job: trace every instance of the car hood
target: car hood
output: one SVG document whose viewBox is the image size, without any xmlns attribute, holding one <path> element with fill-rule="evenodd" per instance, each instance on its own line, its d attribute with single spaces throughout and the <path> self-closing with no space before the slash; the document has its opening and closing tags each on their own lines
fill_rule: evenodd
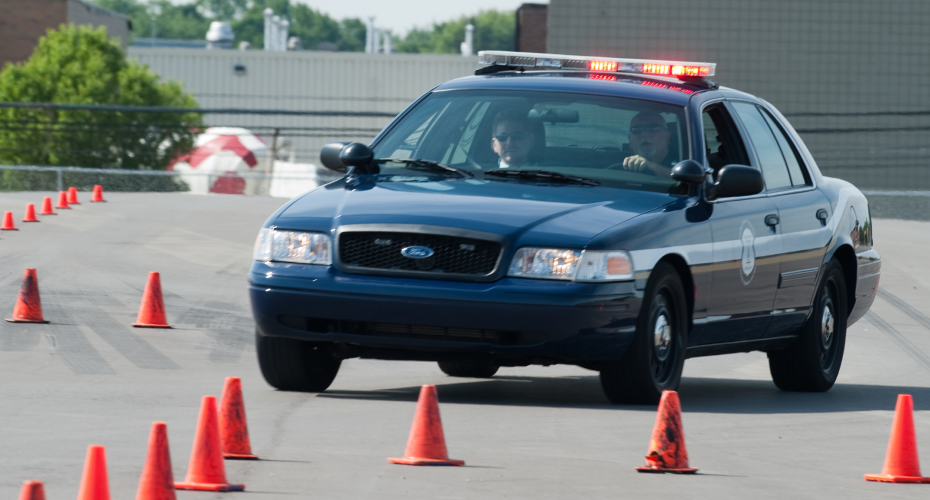
<svg viewBox="0 0 930 500">
<path fill-rule="evenodd" d="M 415 224 L 457 228 L 494 233 L 530 244 L 552 244 L 582 247 L 594 236 L 633 217 L 660 207 L 680 198 L 672 195 L 613 188 L 567 184 L 541 184 L 518 181 L 410 177 L 387 179 L 382 176 L 360 176 L 341 180 L 311 192 L 296 200 L 269 223 L 284 229 L 322 231 L 353 224 Z"/>
</svg>

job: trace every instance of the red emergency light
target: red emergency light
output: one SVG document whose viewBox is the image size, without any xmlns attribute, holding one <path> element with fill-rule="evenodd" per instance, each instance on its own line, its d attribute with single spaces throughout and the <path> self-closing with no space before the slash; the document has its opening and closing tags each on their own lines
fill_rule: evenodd
<svg viewBox="0 0 930 500">
<path fill-rule="evenodd" d="M 594 71 L 598 71 L 613 72 L 617 71 L 618 67 L 618 63 L 615 61 L 591 60 L 589 63 L 589 70 Z"/>
</svg>

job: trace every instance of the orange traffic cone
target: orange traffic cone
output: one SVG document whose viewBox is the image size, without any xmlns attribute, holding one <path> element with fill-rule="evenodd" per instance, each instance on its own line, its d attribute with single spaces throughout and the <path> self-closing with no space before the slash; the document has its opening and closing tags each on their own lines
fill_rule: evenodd
<svg viewBox="0 0 930 500">
<path fill-rule="evenodd" d="M 662 393 L 659 405 L 657 418 L 652 435 L 645 466 L 635 468 L 640 472 L 675 473 L 695 473 L 698 469 L 689 467 L 688 457 L 681 420 L 680 404 L 677 392 L 667 390 Z"/>
<path fill-rule="evenodd" d="M 35 205 L 31 203 L 26 206 L 24 218 L 21 222 L 41 222 L 36 218 Z"/>
<path fill-rule="evenodd" d="M 100 445 L 89 445 L 81 483 L 78 496 L 78 500 L 110 500 L 106 466 L 105 451 L 104 447 Z"/>
<path fill-rule="evenodd" d="M 131 326 L 137 327 L 156 328 L 171 328 L 166 319 L 164 302 L 161 289 L 159 273 L 153 271 L 149 273 L 136 323 Z"/>
<path fill-rule="evenodd" d="M 43 200 L 42 210 L 39 215 L 57 215 L 52 208 L 52 203 L 50 197 L 44 197 Z"/>
<path fill-rule="evenodd" d="M 6 319 L 7 322 L 20 323 L 49 323 L 43 318 L 36 269 L 32 269 L 26 268 L 19 295 L 13 311 L 12 318 Z"/>
<path fill-rule="evenodd" d="M 151 430 L 147 456 L 138 489 L 136 500 L 176 500 L 173 475 L 171 466 L 166 425 L 164 422 L 154 422 Z"/>
<path fill-rule="evenodd" d="M 448 465 L 459 466 L 464 465 L 464 461 L 449 459 L 445 442 L 438 404 L 436 387 L 432 385 L 422 385 L 420 393 L 416 412 L 405 452 L 403 458 L 388 458 L 389 462 L 408 465 Z"/>
<path fill-rule="evenodd" d="M 871 481 L 899 483 L 930 483 L 930 477 L 921 477 L 913 415 L 913 401 L 911 395 L 899 394 L 897 400 L 891 435 L 886 455 L 884 466 L 881 474 L 864 474 L 865 479 Z"/>
<path fill-rule="evenodd" d="M 223 392 L 221 399 L 219 414 L 219 425 L 222 441 L 223 457 L 229 459 L 259 459 L 251 451 L 245 410 L 241 387 L 241 380 L 237 377 L 226 377 Z"/>
<path fill-rule="evenodd" d="M 93 192 L 91 202 L 104 202 L 107 201 L 103 199 L 103 189 L 101 185 L 94 185 Z"/>
<path fill-rule="evenodd" d="M 246 485 L 240 484 L 229 484 L 226 479 L 217 416 L 216 399 L 212 396 L 204 396 L 202 402 L 200 413 L 187 475 L 184 482 L 175 482 L 175 489 L 214 491 L 244 491 Z"/>
<path fill-rule="evenodd" d="M 19 230 L 15 227 L 12 212 L 8 211 L 4 213 L 2 224 L 0 226 L 0 230 Z"/>
<path fill-rule="evenodd" d="M 68 190 L 68 203 L 71 204 L 81 204 L 78 200 L 78 192 L 76 188 L 74 187 L 69 187 Z"/>
<path fill-rule="evenodd" d="M 57 209 L 69 209 L 71 208 L 68 203 L 67 198 L 67 191 L 60 191 L 57 205 L 54 207 Z"/>
<path fill-rule="evenodd" d="M 45 500 L 45 496 L 43 482 L 36 480 L 27 480 L 23 484 L 19 498 L 19 500 Z"/>
</svg>

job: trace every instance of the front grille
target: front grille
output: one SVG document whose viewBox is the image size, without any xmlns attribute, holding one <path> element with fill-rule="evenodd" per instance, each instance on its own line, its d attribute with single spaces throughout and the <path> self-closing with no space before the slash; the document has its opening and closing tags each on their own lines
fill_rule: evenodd
<svg viewBox="0 0 930 500">
<path fill-rule="evenodd" d="M 392 232 L 352 232 L 343 232 L 339 237 L 339 257 L 342 264 L 348 267 L 405 272 L 409 271 L 429 273 L 469 275 L 477 277 L 490 275 L 494 270 L 501 254 L 501 245 L 496 242 L 479 239 L 453 236 L 418 233 Z M 410 246 L 424 246 L 433 250 L 434 255 L 425 259 L 414 259 L 403 256 L 400 250 Z"/>
</svg>

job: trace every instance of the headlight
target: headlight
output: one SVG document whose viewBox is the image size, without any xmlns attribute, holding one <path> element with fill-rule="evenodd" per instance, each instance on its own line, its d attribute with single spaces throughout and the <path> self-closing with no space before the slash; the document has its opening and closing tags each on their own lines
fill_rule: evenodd
<svg viewBox="0 0 930 500">
<path fill-rule="evenodd" d="M 575 279 L 577 281 L 616 281 L 633 279 L 632 261 L 628 253 L 623 251 L 593 251 L 587 250 L 583 253 Z"/>
<path fill-rule="evenodd" d="M 566 249 L 523 247 L 516 252 L 509 269 L 508 276 L 528 278 L 571 280 L 589 282 L 633 280 L 632 262 L 628 253 L 623 251 L 582 251 Z"/>
<path fill-rule="evenodd" d="M 577 250 L 527 247 L 522 247 L 516 253 L 509 269 L 508 275 L 516 277 L 569 280 L 573 279 L 577 265 L 583 252 Z"/>
<path fill-rule="evenodd" d="M 267 228 L 262 228 L 259 233 L 256 240 L 253 256 L 254 260 L 288 262 L 323 265 L 331 265 L 332 261 L 331 246 L 331 240 L 329 236 L 323 233 L 280 231 Z"/>
</svg>

